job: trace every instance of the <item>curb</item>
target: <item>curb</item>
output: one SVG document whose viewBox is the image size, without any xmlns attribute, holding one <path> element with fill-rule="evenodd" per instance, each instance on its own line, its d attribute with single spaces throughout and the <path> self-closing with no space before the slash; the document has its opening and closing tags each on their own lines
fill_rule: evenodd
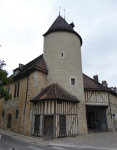
<svg viewBox="0 0 117 150">
<path fill-rule="evenodd" d="M 91 149 L 104 150 L 117 150 L 117 148 L 113 148 L 101 147 L 94 147 L 84 146 L 72 145 L 58 144 L 51 143 L 47 145 L 50 146 L 54 146 L 67 147 L 73 147 L 82 148 L 86 149 L 84 148 L 88 149 L 86 148 Z"/>
</svg>

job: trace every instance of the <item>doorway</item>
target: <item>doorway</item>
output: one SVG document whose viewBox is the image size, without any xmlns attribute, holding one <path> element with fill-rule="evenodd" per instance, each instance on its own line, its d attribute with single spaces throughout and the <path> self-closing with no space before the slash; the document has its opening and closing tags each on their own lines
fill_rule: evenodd
<svg viewBox="0 0 117 150">
<path fill-rule="evenodd" d="M 53 138 L 53 115 L 48 115 L 50 116 L 45 116 L 44 123 L 44 140 L 52 140 Z"/>
<path fill-rule="evenodd" d="M 106 112 L 106 108 L 108 107 L 94 106 L 87 106 L 86 109 L 87 123 L 89 133 L 90 132 L 107 132 L 107 125 Z"/>
<path fill-rule="evenodd" d="M 11 128 L 12 119 L 12 115 L 10 114 L 8 117 L 8 119 L 7 128 Z"/>
</svg>

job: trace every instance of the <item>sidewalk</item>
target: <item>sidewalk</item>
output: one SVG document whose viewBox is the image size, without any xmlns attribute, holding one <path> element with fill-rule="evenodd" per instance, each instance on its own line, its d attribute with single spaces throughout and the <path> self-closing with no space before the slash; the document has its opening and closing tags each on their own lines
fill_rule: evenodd
<svg viewBox="0 0 117 150">
<path fill-rule="evenodd" d="M 44 142 L 42 138 L 38 137 L 32 137 L 24 135 L 18 134 L 14 132 L 9 131 L 0 129 L 0 134 L 1 134 L 11 137 L 25 142 L 30 143 L 34 143 L 42 145 L 46 145 L 47 143 Z M 1 139 L 2 139 L 2 135 L 1 135 Z M 43 142 L 42 143 L 42 141 L 43 141 Z"/>
<path fill-rule="evenodd" d="M 38 144 L 41 145 L 52 145 L 52 144 L 56 145 L 60 144 L 65 145 L 69 146 L 68 145 L 80 147 L 80 146 L 83 147 L 95 147 L 100 148 L 98 147 L 105 148 L 113 148 L 117 149 L 117 131 L 116 133 L 112 133 L 106 132 L 94 134 L 89 134 L 85 136 L 72 137 L 60 138 L 59 138 L 54 141 L 45 141 L 41 138 L 37 137 L 31 137 L 15 133 L 10 131 L 5 130 L 1 130 L 0 128 L 0 134 L 4 134 L 4 135 L 12 137 L 25 142 Z M 2 135 L 1 138 L 2 140 Z"/>
</svg>

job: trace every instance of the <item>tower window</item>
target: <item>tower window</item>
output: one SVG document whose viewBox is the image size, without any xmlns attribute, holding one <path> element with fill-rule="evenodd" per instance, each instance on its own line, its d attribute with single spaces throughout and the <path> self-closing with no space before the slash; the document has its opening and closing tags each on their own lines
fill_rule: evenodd
<svg viewBox="0 0 117 150">
<path fill-rule="evenodd" d="M 64 56 L 64 52 L 61 52 L 60 55 L 61 58 L 65 57 Z"/>
<path fill-rule="evenodd" d="M 75 85 L 75 78 L 71 78 L 71 85 Z"/>
</svg>

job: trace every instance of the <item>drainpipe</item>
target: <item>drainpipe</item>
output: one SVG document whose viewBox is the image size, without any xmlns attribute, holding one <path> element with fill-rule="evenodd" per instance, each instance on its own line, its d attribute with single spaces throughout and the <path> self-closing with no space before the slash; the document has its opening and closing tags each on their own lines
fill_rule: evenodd
<svg viewBox="0 0 117 150">
<path fill-rule="evenodd" d="M 111 110 L 110 100 L 109 93 L 108 94 L 109 104 L 110 108 L 110 112 L 111 118 L 112 130 L 114 132 L 113 126 L 113 122 Z"/>
<path fill-rule="evenodd" d="M 23 115 L 22 128 L 22 133 L 23 135 L 24 122 L 25 113 L 27 100 L 28 87 L 29 75 L 29 74 L 28 72 L 27 83 L 26 96 L 24 109 Z"/>
</svg>

